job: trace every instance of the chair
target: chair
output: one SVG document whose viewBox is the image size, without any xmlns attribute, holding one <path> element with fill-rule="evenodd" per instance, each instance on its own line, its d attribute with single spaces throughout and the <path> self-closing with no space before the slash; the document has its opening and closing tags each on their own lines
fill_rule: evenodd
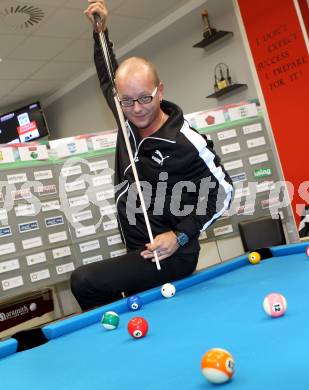
<svg viewBox="0 0 309 390">
<path fill-rule="evenodd" d="M 286 241 L 280 216 L 276 219 L 274 219 L 270 216 L 266 216 L 246 221 L 243 221 L 238 224 L 240 234 L 243 246 L 245 251 L 253 251 L 262 248 L 266 248 L 272 246 L 281 245 L 286 244 Z"/>
</svg>

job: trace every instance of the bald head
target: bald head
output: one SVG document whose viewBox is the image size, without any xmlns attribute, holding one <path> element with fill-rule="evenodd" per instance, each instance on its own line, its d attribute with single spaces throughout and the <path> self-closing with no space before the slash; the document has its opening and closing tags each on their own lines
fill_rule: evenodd
<svg viewBox="0 0 309 390">
<path fill-rule="evenodd" d="M 133 80 L 143 80 L 151 83 L 155 86 L 159 85 L 160 81 L 155 67 L 152 63 L 144 58 L 140 57 L 130 57 L 121 63 L 118 68 L 116 72 L 115 77 L 117 88 L 124 83 L 127 83 Z"/>
<path fill-rule="evenodd" d="M 148 136 L 159 129 L 162 125 L 163 121 L 166 116 L 161 109 L 161 104 L 163 97 L 164 89 L 164 85 L 159 79 L 154 65 L 146 59 L 139 57 L 132 57 L 121 63 L 116 72 L 115 78 L 118 98 L 125 114 L 127 120 L 134 124 L 143 135 L 141 136 Z"/>
</svg>

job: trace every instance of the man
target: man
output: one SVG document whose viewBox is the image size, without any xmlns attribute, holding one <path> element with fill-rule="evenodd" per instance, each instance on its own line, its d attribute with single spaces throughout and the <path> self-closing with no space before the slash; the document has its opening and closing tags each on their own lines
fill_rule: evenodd
<svg viewBox="0 0 309 390">
<path fill-rule="evenodd" d="M 89 5 L 85 13 L 94 26 L 95 54 L 95 63 L 102 91 L 119 125 L 112 88 L 99 42 L 99 37 L 93 14 L 98 14 L 102 20 L 100 28 L 104 33 L 108 43 L 109 54 L 114 71 L 118 98 L 126 118 L 126 124 L 137 170 L 149 207 L 147 211 L 154 239 L 152 244 L 149 239 L 144 216 L 138 209 L 140 205 L 130 162 L 121 129 L 118 133 L 115 162 L 115 185 L 123 184 L 115 193 L 120 233 L 128 251 L 126 255 L 81 267 L 74 271 L 71 278 L 71 289 L 83 310 L 105 304 L 122 297 L 188 276 L 195 270 L 200 249 L 198 239 L 200 232 L 204 230 L 223 214 L 230 204 L 233 190 L 231 180 L 221 165 L 219 159 L 205 138 L 189 127 L 180 108 L 173 103 L 163 100 L 164 87 L 158 76 L 153 64 L 143 58 L 133 57 L 126 60 L 118 67 L 113 51 L 113 45 L 109 40 L 107 28 L 107 18 L 108 12 L 104 1 L 89 0 Z M 154 251 L 157 251 L 161 267 L 159 272 L 154 261 Z"/>
</svg>

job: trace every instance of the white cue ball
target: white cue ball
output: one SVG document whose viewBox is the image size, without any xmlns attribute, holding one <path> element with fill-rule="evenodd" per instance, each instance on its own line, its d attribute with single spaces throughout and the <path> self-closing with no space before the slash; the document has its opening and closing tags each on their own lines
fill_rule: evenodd
<svg viewBox="0 0 309 390">
<path fill-rule="evenodd" d="M 161 288 L 161 292 L 162 296 L 166 298 L 170 298 L 174 296 L 176 292 L 176 289 L 174 285 L 170 283 L 165 283 Z"/>
</svg>

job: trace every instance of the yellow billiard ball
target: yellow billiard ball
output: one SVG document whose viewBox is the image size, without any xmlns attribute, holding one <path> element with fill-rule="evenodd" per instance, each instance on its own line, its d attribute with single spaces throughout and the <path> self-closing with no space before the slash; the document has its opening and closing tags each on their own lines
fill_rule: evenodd
<svg viewBox="0 0 309 390">
<path fill-rule="evenodd" d="M 261 260 L 261 255 L 257 252 L 251 252 L 250 254 L 249 252 L 248 259 L 251 264 L 258 264 Z"/>
</svg>

